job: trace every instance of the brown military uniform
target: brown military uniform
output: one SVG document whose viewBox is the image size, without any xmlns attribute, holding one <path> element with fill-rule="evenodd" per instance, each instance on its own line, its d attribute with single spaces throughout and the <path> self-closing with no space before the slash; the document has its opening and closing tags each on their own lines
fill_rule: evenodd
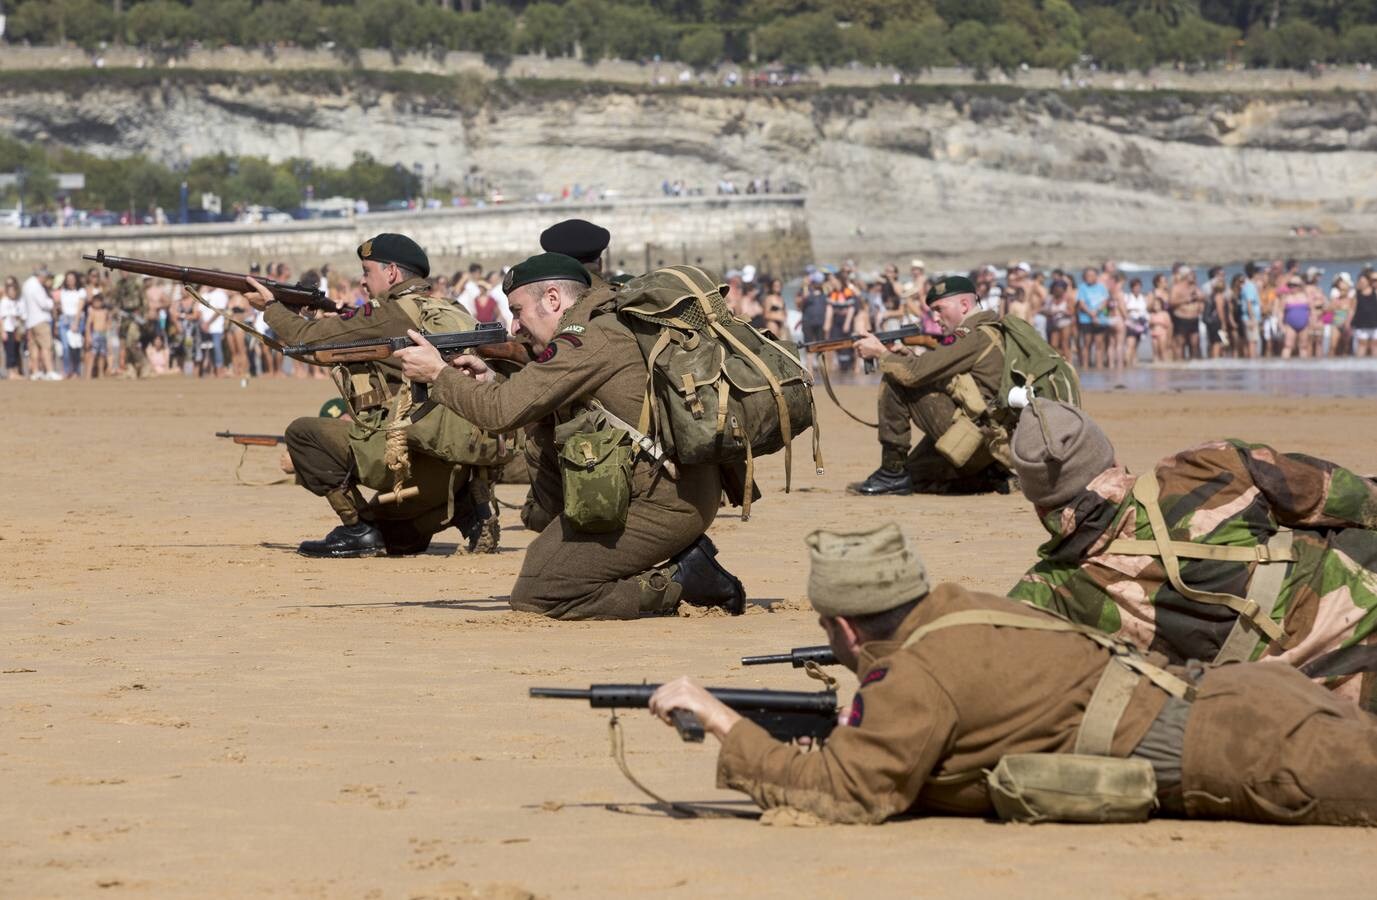
<svg viewBox="0 0 1377 900">
<path fill-rule="evenodd" d="M 286 443 L 299 483 L 318 496 L 325 496 L 347 526 L 362 519 L 376 523 L 388 539 L 403 545 L 446 528 L 454 511 L 452 501 L 469 502 L 467 489 L 472 473 L 467 468 L 411 449 L 408 485 L 420 488 L 419 495 L 396 504 L 366 505 L 357 489 L 359 473 L 350 440 L 352 423 L 335 419 L 304 416 L 292 422 L 285 431 Z M 397 337 L 418 326 L 413 311 L 394 301 L 404 298 L 422 299 L 430 288 L 425 279 L 413 278 L 396 285 L 376 302 L 341 311 L 341 315 L 306 319 L 280 303 L 269 304 L 264 316 L 280 340 L 287 344 L 314 344 Z M 400 362 L 390 359 L 346 367 L 350 373 L 374 373 L 367 391 L 355 392 L 354 405 L 360 412 L 377 409 L 389 401 L 404 384 Z"/>
<path fill-rule="evenodd" d="M 722 745 L 718 768 L 718 785 L 747 792 L 763 807 L 792 806 L 834 821 L 877 822 L 908 811 L 988 815 L 993 811 L 982 774 L 1009 753 L 1071 753 L 1093 691 L 1110 659 L 1110 652 L 1080 634 L 973 625 L 936 630 L 908 648 L 902 645 L 917 629 L 951 613 L 979 609 L 1041 617 L 1025 604 L 944 584 L 921 601 L 890 640 L 865 644 L 858 669 L 859 685 L 847 727 L 838 728 L 820 751 L 808 753 L 776 741 L 748 719 L 735 724 Z M 1236 664 L 1206 671 L 1185 717 L 1184 738 L 1177 748 L 1186 815 L 1257 821 L 1336 824 L 1377 823 L 1377 719 L 1311 685 L 1300 673 L 1282 667 Z M 1143 678 L 1136 684 L 1109 745 L 1113 756 L 1138 755 L 1167 716 L 1168 694 Z"/>
<path fill-rule="evenodd" d="M 531 474 L 537 514 L 553 517 L 530 546 L 510 599 L 513 608 L 565 619 L 624 619 L 668 611 L 678 603 L 678 585 L 670 581 L 672 569 L 658 566 L 702 535 L 716 516 L 722 483 L 716 466 L 679 466 L 677 478 L 662 470 L 652 479 L 652 464 L 638 456 L 633 471 L 630 505 L 625 529 L 607 534 L 585 534 L 572 529 L 562 514 L 562 493 L 554 460 L 554 424 L 569 421 L 595 399 L 622 420 L 637 422 L 645 395 L 646 365 L 634 337 L 612 314 L 583 319 L 577 307 L 564 314 L 563 327 L 539 358 L 504 381 L 481 384 L 452 369 L 446 369 L 432 387 L 432 397 L 483 429 L 499 433 L 526 426 L 531 452 L 540 460 Z"/>
<path fill-rule="evenodd" d="M 937 451 L 936 442 L 949 430 L 958 409 L 948 387 L 954 377 L 969 372 L 985 401 L 991 405 L 1003 376 L 1004 354 L 1001 345 L 978 326 L 999 322 L 998 314 L 976 310 L 967 316 L 954 332 L 955 342 L 917 355 L 894 353 L 881 358 L 882 385 L 878 406 L 878 425 L 883 467 L 894 471 L 907 466 L 919 491 L 927 484 L 949 484 L 978 475 L 995 460 L 987 447 L 983 447 L 959 468 Z M 910 454 L 911 421 L 924 433 L 919 443 Z"/>
</svg>

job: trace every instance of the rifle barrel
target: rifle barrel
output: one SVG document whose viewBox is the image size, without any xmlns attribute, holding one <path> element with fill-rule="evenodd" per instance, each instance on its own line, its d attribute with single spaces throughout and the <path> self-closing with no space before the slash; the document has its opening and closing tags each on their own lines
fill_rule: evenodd
<svg viewBox="0 0 1377 900">
<path fill-rule="evenodd" d="M 565 699 L 591 699 L 591 691 L 587 689 L 557 688 L 531 687 L 528 692 L 530 697 Z"/>
<path fill-rule="evenodd" d="M 783 654 L 775 654 L 741 657 L 741 664 L 745 666 L 750 666 L 776 664 L 788 663 L 792 662 L 792 658 L 791 654 L 785 653 Z"/>
</svg>

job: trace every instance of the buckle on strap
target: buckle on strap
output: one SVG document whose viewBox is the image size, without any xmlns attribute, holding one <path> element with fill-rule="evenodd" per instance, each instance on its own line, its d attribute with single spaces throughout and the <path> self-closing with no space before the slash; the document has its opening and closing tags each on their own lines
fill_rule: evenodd
<svg viewBox="0 0 1377 900">
<path fill-rule="evenodd" d="M 1258 563 L 1269 563 L 1273 561 L 1268 545 L 1265 543 L 1259 543 L 1254 547 Z"/>
</svg>

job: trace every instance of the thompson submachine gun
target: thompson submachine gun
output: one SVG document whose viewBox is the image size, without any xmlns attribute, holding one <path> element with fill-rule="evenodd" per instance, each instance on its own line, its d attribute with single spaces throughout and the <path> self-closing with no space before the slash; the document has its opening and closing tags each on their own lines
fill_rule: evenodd
<svg viewBox="0 0 1377 900">
<path fill-rule="evenodd" d="M 96 262 L 109 269 L 125 271 L 150 277 L 167 279 L 186 284 L 219 288 L 240 293 L 248 293 L 254 290 L 247 280 L 249 276 L 217 270 L 183 266 L 143 259 L 107 255 L 103 250 L 97 250 L 96 255 L 83 255 L 83 259 Z M 279 302 L 289 306 L 310 308 L 335 313 L 338 307 L 319 289 L 253 276 Z"/>
<path fill-rule="evenodd" d="M 794 648 L 785 654 L 750 656 L 741 658 L 741 665 L 749 666 L 789 663 L 795 668 L 803 668 L 810 662 L 823 666 L 836 665 L 838 661 L 830 646 L 825 645 Z"/>
<path fill-rule="evenodd" d="M 784 742 L 808 737 L 817 743 L 825 741 L 837 724 L 837 694 L 830 690 L 807 692 L 720 688 L 708 688 L 709 693 L 741 715 L 761 726 L 775 738 Z M 530 697 L 587 700 L 592 708 L 620 709 L 647 708 L 650 697 L 660 685 L 644 684 L 601 684 L 582 689 L 531 687 Z M 700 742 L 704 740 L 704 730 L 697 717 L 687 710 L 676 710 L 672 715 L 673 723 L 683 741 Z"/>
<path fill-rule="evenodd" d="M 931 349 L 944 345 L 943 339 L 926 334 L 920 325 L 913 324 L 886 331 L 873 332 L 872 336 L 886 346 L 898 342 L 906 346 L 919 346 Z M 847 337 L 817 340 L 800 344 L 800 348 L 815 353 L 822 353 L 849 350 L 855 341 L 864 336 L 860 334 L 854 334 Z M 865 360 L 864 371 L 869 372 L 873 370 L 873 360 Z"/>
<path fill-rule="evenodd" d="M 512 339 L 501 322 L 480 323 L 471 331 L 425 334 L 425 340 L 435 346 L 446 362 L 470 350 L 486 358 L 522 363 L 530 360 L 529 347 Z M 308 357 L 310 362 L 321 365 L 387 360 L 396 351 L 417 345 L 409 336 L 375 338 L 346 342 L 292 345 L 284 348 L 283 353 L 297 358 Z M 428 384 L 412 383 L 412 399 L 417 404 L 427 402 Z"/>
</svg>

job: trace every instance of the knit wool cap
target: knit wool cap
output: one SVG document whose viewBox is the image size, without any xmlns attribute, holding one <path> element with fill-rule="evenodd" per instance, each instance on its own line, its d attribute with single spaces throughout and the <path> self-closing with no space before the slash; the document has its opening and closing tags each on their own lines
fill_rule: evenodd
<svg viewBox="0 0 1377 900">
<path fill-rule="evenodd" d="M 818 614 L 828 616 L 860 616 L 883 612 L 924 596 L 930 591 L 923 561 L 908 544 L 898 526 L 891 522 L 872 531 L 848 533 L 817 530 L 805 538 L 810 551 L 811 567 L 808 586 L 809 600 Z"/>
<path fill-rule="evenodd" d="M 590 264 L 598 260 L 608 246 L 610 239 L 610 232 L 602 227 L 581 219 L 568 219 L 555 224 L 544 230 L 540 236 L 540 244 L 543 250 L 563 254 L 574 258 L 582 263 Z"/>
<path fill-rule="evenodd" d="M 974 283 L 967 276 L 953 275 L 936 280 L 932 282 L 927 293 L 926 302 L 930 304 L 944 298 L 957 295 L 977 293 Z"/>
<path fill-rule="evenodd" d="M 1021 413 L 1010 447 L 1014 465 L 1024 495 L 1037 506 L 1049 509 L 1061 506 L 1083 491 L 1094 478 L 1114 465 L 1115 451 L 1107 436 L 1082 410 L 1068 404 L 1050 400 L 1036 399 Z"/>
<path fill-rule="evenodd" d="M 577 281 L 586 286 L 591 285 L 591 277 L 586 269 L 577 259 L 564 254 L 547 252 L 530 257 L 512 267 L 506 274 L 502 287 L 504 293 L 509 294 L 515 289 L 534 282 L 564 280 Z"/>
<path fill-rule="evenodd" d="M 395 263 L 417 273 L 423 278 L 428 277 L 430 270 L 428 258 L 423 249 L 412 239 L 404 235 L 392 233 L 382 233 L 359 245 L 357 255 L 362 260 L 371 260 L 381 263 Z"/>
</svg>

